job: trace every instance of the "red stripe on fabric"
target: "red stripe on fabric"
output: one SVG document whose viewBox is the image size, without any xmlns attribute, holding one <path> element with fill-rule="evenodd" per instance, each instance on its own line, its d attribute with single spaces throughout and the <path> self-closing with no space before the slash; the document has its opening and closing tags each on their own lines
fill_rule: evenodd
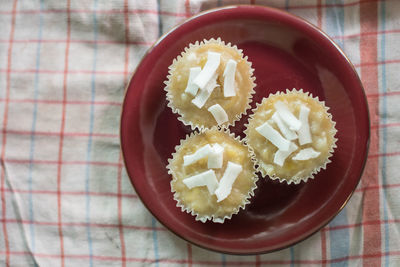
<svg viewBox="0 0 400 267">
<path fill-rule="evenodd" d="M 250 0 L 250 3 L 251 5 L 255 5 L 255 3 L 256 5 L 255 0 Z"/>
<path fill-rule="evenodd" d="M 258 266 L 256 267 L 261 266 L 261 263 L 260 256 L 258 255 L 255 256 L 256 260 L 255 258 L 256 262 L 255 260 L 255 266 Z"/>
<path fill-rule="evenodd" d="M 167 229 L 159 227 L 157 227 L 159 228 L 130 225 L 113 224 L 97 223 L 74 222 L 73 222 L 64 222 L 63 221 L 62 226 L 73 227 L 85 227 L 90 226 L 88 227 L 103 228 L 120 228 L 134 230 L 143 230 L 150 231 L 154 230 L 161 231 L 167 231 Z M 8 219 L 0 219 L 1 222 L 9 223 L 24 224 L 31 224 L 45 226 L 57 226 L 60 224 L 57 222 L 35 221 L 26 220 Z"/>
<path fill-rule="evenodd" d="M 326 233 L 326 227 L 322 229 L 321 230 L 321 264 L 324 266 L 326 266 L 327 256 L 327 250 Z"/>
<path fill-rule="evenodd" d="M 90 14 L 95 12 L 98 14 L 126 14 L 124 13 L 131 14 L 147 14 L 158 15 L 158 14 L 169 16 L 180 17 L 184 17 L 187 15 L 183 13 L 182 13 L 163 11 L 162 10 L 159 14 L 156 10 L 135 9 L 127 10 L 127 11 L 119 9 L 101 10 L 96 10 L 96 11 L 89 9 L 70 9 L 69 12 L 72 13 L 88 13 Z M 62 13 L 66 13 L 66 9 L 49 9 L 45 10 L 21 10 L 16 13 L 19 14 L 39 14 L 39 13 L 43 14 Z M 8 15 L 12 14 L 11 12 L 7 11 L 0 11 L 0 15 Z"/>
<path fill-rule="evenodd" d="M 30 103 L 51 104 L 64 104 L 64 103 L 68 105 L 96 105 L 117 106 L 121 106 L 123 102 L 103 101 L 92 101 L 94 102 L 88 101 L 80 101 L 76 100 L 74 101 L 70 100 L 68 101 L 56 100 L 36 99 L 8 99 L 7 101 L 11 103 Z M 5 102 L 6 100 L 7 99 L 1 98 L 0 97 L 0 102 Z"/>
<path fill-rule="evenodd" d="M 190 266 L 191 267 L 193 263 L 192 258 L 192 247 L 190 243 L 187 243 L 187 248 L 188 260 L 187 258 L 188 266 Z"/>
<path fill-rule="evenodd" d="M 321 9 L 322 3 L 321 4 L 322 0 L 318 0 L 317 3 L 317 25 L 321 30 L 322 28 L 322 7 Z"/>
<path fill-rule="evenodd" d="M 368 32 L 362 32 L 354 34 L 345 35 L 339 36 L 333 36 L 332 39 L 340 39 L 338 38 L 345 39 L 349 39 L 356 38 L 364 36 L 375 35 L 392 34 L 396 33 L 400 33 L 400 30 L 398 29 L 393 29 L 391 30 L 378 31 Z"/>
<path fill-rule="evenodd" d="M 0 69 L 0 72 L 22 73 L 26 73 L 53 74 L 60 74 L 64 75 L 65 73 L 68 74 L 81 74 L 94 75 L 92 74 L 100 75 L 104 74 L 105 75 L 125 75 L 129 74 L 128 72 L 124 71 L 103 71 L 83 70 L 48 70 L 38 69 L 40 70 L 34 69 L 21 69 L 17 70 L 13 69 L 7 71 L 7 69 Z"/>
<path fill-rule="evenodd" d="M 400 256 L 400 251 L 390 251 L 383 253 L 366 254 L 347 256 L 345 257 L 327 260 L 327 263 L 336 263 L 353 260 L 372 258 L 380 258 L 384 256 Z M 135 258 L 129 257 L 125 259 L 130 262 L 138 262 L 153 263 L 158 262 L 165 263 L 186 264 L 189 262 L 186 260 L 177 260 L 161 258 L 157 260 L 153 259 L 143 258 Z M 118 257 L 106 256 L 101 256 L 93 255 L 95 256 L 85 255 L 80 254 L 70 255 L 66 254 L 65 257 L 71 259 L 88 259 L 91 257 L 98 261 L 117 261 L 122 259 Z M 51 254 L 35 253 L 31 254 L 31 252 L 23 251 L 13 251 L 9 254 L 18 255 L 32 255 L 36 257 L 43 258 L 59 258 L 60 255 Z M 266 265 L 287 265 L 293 262 L 289 260 L 265 260 L 260 263 Z M 292 263 L 300 265 L 311 265 L 309 264 L 317 265 L 321 265 L 323 262 L 320 260 L 296 260 Z M 230 261 L 226 263 L 229 266 L 254 265 L 254 262 L 250 261 Z M 215 265 L 220 266 L 222 262 L 218 261 L 193 261 L 193 264 L 200 265 Z M 4 251 L 0 251 L 0 254 L 4 254 Z"/>
<path fill-rule="evenodd" d="M 377 98 L 384 96 L 396 96 L 400 95 L 400 91 L 393 91 L 395 92 L 391 92 L 379 93 L 381 92 L 375 93 L 367 94 L 367 97 L 370 98 L 374 98 L 379 97 Z"/>
<path fill-rule="evenodd" d="M 137 199 L 138 197 L 137 195 L 133 194 L 121 194 L 110 192 L 96 192 L 76 191 L 62 191 L 61 194 L 64 195 L 71 195 L 82 196 L 86 195 L 102 197 L 118 197 L 129 198 L 133 198 Z M 58 193 L 57 191 L 45 190 L 26 190 L 13 188 L 12 190 L 10 189 L 5 188 L 4 191 L 8 193 L 30 194 L 38 194 L 57 195 Z"/>
<path fill-rule="evenodd" d="M 60 137 L 58 154 L 57 175 L 57 193 L 58 225 L 58 229 L 60 241 L 61 267 L 65 267 L 64 250 L 64 245 L 62 225 L 62 208 L 61 201 L 62 203 L 61 186 L 62 166 L 63 150 L 64 136 L 65 124 L 66 110 L 67 88 L 68 77 L 69 61 L 69 54 L 71 31 L 71 13 L 70 15 L 71 4 L 70 0 L 67 0 L 67 40 L 66 44 L 65 53 L 63 81 L 63 87 L 62 110 L 60 132 Z"/>
<path fill-rule="evenodd" d="M 93 44 L 99 45 L 104 44 L 123 44 L 127 43 L 123 41 L 105 40 L 80 40 L 74 39 L 69 41 L 72 43 Z M 14 43 L 39 43 L 37 42 L 44 43 L 55 43 L 57 44 L 62 43 L 66 43 L 67 41 L 68 40 L 60 39 L 46 39 L 42 40 L 36 39 L 28 39 L 24 40 L 14 40 Z M 131 45 L 135 45 L 150 46 L 154 43 L 152 42 L 135 41 L 131 41 L 127 44 Z M 0 39 L 0 43 L 7 43 L 10 41 L 8 40 Z"/>
<path fill-rule="evenodd" d="M 60 136 L 60 132 L 49 132 L 33 131 L 35 132 L 29 131 L 11 130 L 7 130 L 6 132 L 7 134 L 22 135 L 26 135 L 31 136 L 29 135 L 42 136 Z M 95 137 L 115 138 L 117 138 L 120 136 L 117 134 L 112 134 L 94 133 L 88 134 L 90 133 L 82 133 L 66 132 L 65 131 L 64 136 L 73 137 L 90 137 L 88 136 Z"/>
<path fill-rule="evenodd" d="M 191 16 L 190 5 L 190 0 L 185 0 L 185 5 L 184 3 L 185 7 L 185 17 L 188 18 Z"/>
<path fill-rule="evenodd" d="M 89 164 L 90 165 L 103 166 L 107 166 L 122 167 L 123 165 L 120 161 L 120 163 L 109 162 L 99 161 L 68 161 L 48 160 L 40 160 L 20 159 L 4 159 L 4 162 L 8 163 L 21 164 L 29 164 L 33 163 L 34 164 L 43 164 L 54 165 L 52 164 L 61 165 L 85 165 Z"/>
<path fill-rule="evenodd" d="M 380 65 L 387 64 L 395 64 L 400 63 L 400 59 L 396 59 L 394 60 L 376 61 L 366 62 L 362 62 L 359 64 L 354 64 L 354 67 L 373 67 L 371 68 L 376 67 Z M 375 37 L 376 38 L 377 38 L 376 34 Z M 370 36 L 365 36 L 368 37 Z"/>
<path fill-rule="evenodd" d="M 3 119 L 2 132 L 2 138 L 1 161 L 1 172 L 0 176 L 2 211 L 2 218 L 6 218 L 6 199 L 4 191 L 5 185 L 5 161 L 4 163 L 6 148 L 7 141 L 6 139 L 7 135 L 6 134 L 8 121 L 9 101 L 8 101 L 10 94 L 10 87 L 11 80 L 10 73 L 12 60 L 13 42 L 14 37 L 16 16 L 17 4 L 17 0 L 14 0 L 13 4 L 11 21 L 11 25 L 8 51 L 7 58 L 7 64 L 6 87 L 5 98 Z M 7 227 L 6 223 L 2 223 L 2 227 L 5 245 L 5 252 L 6 257 L 5 262 L 6 266 L 10 266 L 10 249 L 8 235 Z"/>
<path fill-rule="evenodd" d="M 357 193 L 361 192 L 364 193 L 363 191 L 372 190 L 378 190 L 382 189 L 395 188 L 400 187 L 400 184 L 387 184 L 383 185 L 379 185 L 363 187 L 354 191 Z"/>
<path fill-rule="evenodd" d="M 391 152 L 387 153 L 383 153 L 371 154 L 367 157 L 369 158 L 373 158 L 388 157 L 399 156 L 400 154 L 400 152 Z"/>
<path fill-rule="evenodd" d="M 399 127 L 400 125 L 400 123 L 386 123 L 388 124 L 372 125 L 371 128 L 374 129 L 388 128 L 395 127 Z"/>
<path fill-rule="evenodd" d="M 361 37 L 360 41 L 361 73 L 361 78 L 367 93 L 375 93 L 379 92 L 378 73 L 377 39 L 377 35 L 367 35 Z M 368 158 L 363 177 L 361 181 L 363 187 L 375 186 L 379 185 L 379 156 L 379 131 L 372 128 L 370 142 L 370 155 Z M 365 1 L 361 1 L 366 4 L 360 5 L 360 32 L 376 32 L 378 28 L 377 2 Z M 362 221 L 380 221 L 380 190 L 370 190 L 365 192 L 363 199 L 363 208 Z M 364 254 L 373 254 L 381 250 L 381 226 L 376 224 L 363 225 L 363 250 Z M 369 102 L 371 125 L 379 125 L 379 99 L 371 99 L 370 97 Z M 381 262 L 379 258 L 368 257 L 363 259 L 363 265 L 368 266 L 379 266 Z"/>
</svg>

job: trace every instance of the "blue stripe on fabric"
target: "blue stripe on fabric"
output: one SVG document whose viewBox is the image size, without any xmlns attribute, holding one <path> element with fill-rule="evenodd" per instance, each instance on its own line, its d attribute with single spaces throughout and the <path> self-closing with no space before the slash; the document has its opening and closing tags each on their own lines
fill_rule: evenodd
<svg viewBox="0 0 400 267">
<path fill-rule="evenodd" d="M 328 5 L 339 5 L 332 8 L 326 9 L 326 30 L 329 35 L 339 36 L 343 36 L 344 32 L 344 15 L 343 0 L 327 0 L 326 3 Z M 350 250 L 349 229 L 338 229 L 340 230 L 331 231 L 329 232 L 330 248 L 330 257 L 334 259 L 337 258 L 341 258 L 349 256 Z M 348 225 L 347 210 L 346 206 L 336 217 L 330 224 L 331 227 L 342 225 Z M 348 266 L 348 261 L 344 261 L 342 262 L 332 263 L 331 266 Z M 344 43 L 342 38 L 340 38 L 335 41 L 343 50 L 344 47 Z"/>
<path fill-rule="evenodd" d="M 226 265 L 226 255 L 225 254 L 221 254 L 222 262 L 222 266 L 225 267 Z"/>
<path fill-rule="evenodd" d="M 157 267 L 159 266 L 159 256 L 158 245 L 158 241 L 156 227 L 156 221 L 154 217 L 152 217 L 153 238 L 154 252 L 155 259 L 155 263 Z"/>
<path fill-rule="evenodd" d="M 290 259 L 291 261 L 290 266 L 293 267 L 294 267 L 295 256 L 294 255 L 294 246 L 290 247 Z"/>
<path fill-rule="evenodd" d="M 388 221 L 387 198 L 387 189 L 383 186 L 383 214 L 384 218 L 385 246 L 385 266 L 389 267 L 389 228 Z M 380 6 L 381 14 L 380 13 L 381 20 L 381 30 L 385 32 L 386 26 L 386 3 L 382 1 Z M 382 166 L 381 170 L 382 180 L 383 185 L 387 185 L 387 161 L 386 157 L 382 157 Z M 383 107 L 382 118 L 383 124 L 387 124 L 387 96 L 384 94 L 382 100 L 382 109 Z M 381 62 L 384 62 L 386 57 L 385 53 L 386 51 L 386 35 L 382 33 L 381 38 Z M 383 94 L 387 92 L 386 73 L 386 65 L 382 63 L 381 67 L 382 73 L 382 88 Z M 382 127 L 382 145 L 383 153 L 386 154 L 387 152 L 387 127 Z"/>
<path fill-rule="evenodd" d="M 330 236 L 330 248 L 331 258 L 334 259 L 339 258 L 343 258 L 349 256 L 350 249 L 349 230 L 347 229 L 339 229 L 329 232 Z M 348 225 L 347 211 L 345 207 L 335 218 L 330 224 L 331 227 L 339 226 Z M 348 266 L 348 261 L 344 261 L 342 262 L 333 262 L 330 266 Z"/>
<path fill-rule="evenodd" d="M 217 6 L 220 7 L 222 4 L 222 0 L 218 0 L 217 2 Z"/>
<path fill-rule="evenodd" d="M 29 200 L 29 218 L 30 222 L 34 221 L 33 196 L 32 192 L 33 188 L 33 160 L 35 148 L 35 137 L 34 133 L 36 128 L 37 118 L 37 110 L 38 108 L 37 101 L 39 90 L 39 74 L 40 62 L 41 46 L 43 23 L 43 14 L 40 12 L 43 10 L 44 6 L 43 0 L 40 1 L 39 26 L 38 39 L 38 43 L 36 51 L 36 66 L 34 82 L 34 102 L 32 123 L 31 127 L 30 148 L 30 153 L 29 158 L 30 160 L 28 176 Z M 30 223 L 31 252 L 35 252 L 35 228 L 33 223 Z"/>
<path fill-rule="evenodd" d="M 95 83 L 96 77 L 95 73 L 97 61 L 97 52 L 98 48 L 97 43 L 98 36 L 97 23 L 97 17 L 96 13 L 97 9 L 97 0 L 94 0 L 93 7 L 93 16 L 94 38 L 94 44 L 93 51 L 94 49 L 93 60 L 93 65 L 92 67 L 93 71 L 91 79 L 91 95 L 90 116 L 89 135 L 87 149 L 87 162 L 91 161 L 92 145 L 92 136 L 94 124 L 94 104 L 96 93 L 96 85 Z M 90 174 L 90 167 L 88 164 L 86 167 L 85 185 L 86 197 L 86 221 L 87 225 L 86 227 L 87 233 L 87 237 L 89 249 L 89 258 L 90 266 L 93 267 L 93 245 L 91 233 L 90 222 L 90 197 L 89 190 L 90 184 L 89 186 Z"/>
<path fill-rule="evenodd" d="M 285 10 L 288 11 L 289 10 L 290 0 L 285 0 Z"/>
<path fill-rule="evenodd" d="M 163 31 L 163 27 L 161 15 L 161 0 L 157 0 L 157 6 L 158 22 L 158 34 L 159 38 L 161 36 Z"/>
<path fill-rule="evenodd" d="M 326 4 L 329 5 L 336 5 L 332 8 L 327 8 L 326 11 L 326 28 L 327 32 L 329 35 L 338 36 L 343 36 L 344 32 L 344 13 L 343 0 L 326 0 Z M 344 43 L 342 38 L 338 38 L 334 41 L 343 49 L 344 47 Z"/>
</svg>

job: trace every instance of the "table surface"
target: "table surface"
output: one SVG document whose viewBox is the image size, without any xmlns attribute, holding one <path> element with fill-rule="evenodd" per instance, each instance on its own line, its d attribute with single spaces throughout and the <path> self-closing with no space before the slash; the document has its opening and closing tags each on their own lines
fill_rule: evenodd
<svg viewBox="0 0 400 267">
<path fill-rule="evenodd" d="M 120 266 L 243 265 L 247 266 L 262 265 L 291 266 L 295 265 L 390 266 L 400 265 L 400 175 L 395 165 L 400 163 L 400 119 L 398 102 L 400 95 L 400 76 L 397 69 L 400 63 L 400 1 L 314 0 L 216 1 L 199 0 L 151 1 L 117 0 L 108 1 L 90 0 L 75 1 L 13 0 L 0 0 L 0 149 L 1 153 L 0 194 L 0 265 L 13 266 Z M 320 231 L 301 243 L 284 250 L 265 255 L 235 256 L 211 252 L 188 243 L 168 231 L 148 212 L 135 193 L 123 166 L 119 143 L 119 121 L 125 86 L 135 68 L 146 51 L 160 35 L 192 15 L 214 7 L 238 3 L 272 6 L 300 16 L 319 27 L 335 40 L 354 64 L 365 88 L 370 110 L 371 126 L 370 151 L 363 177 L 350 201 L 338 216 Z"/>
</svg>

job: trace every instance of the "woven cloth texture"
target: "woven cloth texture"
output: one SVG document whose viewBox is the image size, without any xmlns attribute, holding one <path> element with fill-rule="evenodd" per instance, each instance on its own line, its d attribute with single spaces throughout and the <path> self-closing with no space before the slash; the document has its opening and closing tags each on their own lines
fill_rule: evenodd
<svg viewBox="0 0 400 267">
<path fill-rule="evenodd" d="M 400 15 L 400 1 L 318 0 L 221 1 L 196 0 L 109 0 L 0 0 L 0 197 L 0 266 L 230 266 L 234 265 L 251 266 L 271 265 L 276 266 L 400 266 L 400 137 Z M 209 251 L 190 244 L 169 232 L 149 213 L 135 193 L 124 168 L 119 145 L 119 120 L 125 85 L 146 51 L 160 35 L 191 16 L 207 9 L 230 4 L 255 4 L 279 8 L 301 17 L 319 27 L 335 40 L 354 64 L 364 85 L 370 109 L 371 129 L 370 151 L 363 177 L 350 201 L 338 216 L 320 231 L 297 245 L 271 254 L 247 256 L 234 256 Z"/>
</svg>

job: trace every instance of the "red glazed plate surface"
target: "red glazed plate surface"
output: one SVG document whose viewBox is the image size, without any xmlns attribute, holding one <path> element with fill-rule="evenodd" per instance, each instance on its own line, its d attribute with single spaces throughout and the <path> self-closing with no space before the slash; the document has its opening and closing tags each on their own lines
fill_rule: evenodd
<svg viewBox="0 0 400 267">
<path fill-rule="evenodd" d="M 166 227 L 179 236 L 199 246 L 226 253 L 243 254 L 264 253 L 283 248 L 305 239 L 329 222 L 345 205 L 358 184 L 367 157 L 369 137 L 369 126 L 368 109 L 364 92 L 357 74 L 349 61 L 333 42 L 323 33 L 305 21 L 282 11 L 256 6 L 234 6 L 207 11 L 191 18 L 162 37 L 148 52 L 137 68 L 127 89 L 121 117 L 121 144 L 127 172 L 137 193 L 150 212 Z M 191 130 L 182 124 L 166 105 L 164 86 L 168 68 L 172 61 L 190 42 L 218 37 L 244 50 L 255 70 L 257 87 L 252 106 L 271 93 L 288 88 L 302 88 L 325 101 L 336 122 L 338 142 L 331 163 L 312 180 L 304 184 L 290 186 L 266 179 L 260 179 L 251 204 L 223 224 L 196 222 L 193 217 L 177 208 L 170 189 L 170 178 L 166 169 L 167 160 L 178 143 Z M 242 136 L 247 115 L 231 131 Z"/>
</svg>

